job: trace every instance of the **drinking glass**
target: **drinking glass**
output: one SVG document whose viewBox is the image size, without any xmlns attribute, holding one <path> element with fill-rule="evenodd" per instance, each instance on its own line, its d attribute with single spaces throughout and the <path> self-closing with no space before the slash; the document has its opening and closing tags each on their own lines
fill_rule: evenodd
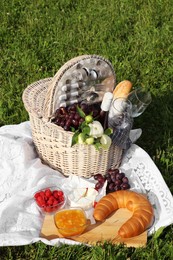
<svg viewBox="0 0 173 260">
<path fill-rule="evenodd" d="M 138 88 L 129 93 L 128 98 L 132 105 L 132 118 L 140 116 L 145 110 L 151 102 L 152 100 L 150 92 L 146 91 L 145 89 L 141 87 L 142 88 Z"/>
<path fill-rule="evenodd" d="M 128 148 L 130 144 L 129 139 L 129 134 L 132 127 L 133 121 L 131 114 L 132 105 L 130 101 L 128 99 L 124 98 L 116 98 L 112 103 L 108 116 L 108 127 L 112 128 L 113 132 L 111 136 L 112 142 L 114 144 L 124 149 L 126 149 Z"/>
<path fill-rule="evenodd" d="M 112 102 L 108 116 L 108 121 L 109 127 L 115 128 L 113 127 L 119 125 L 119 124 L 122 120 L 122 118 L 131 116 L 132 106 L 131 101 L 125 98 L 119 97 L 121 98 L 117 98 Z"/>
</svg>

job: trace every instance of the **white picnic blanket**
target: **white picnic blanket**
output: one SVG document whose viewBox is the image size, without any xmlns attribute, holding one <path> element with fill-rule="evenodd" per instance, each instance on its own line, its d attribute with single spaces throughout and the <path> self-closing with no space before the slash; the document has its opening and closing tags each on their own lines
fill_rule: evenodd
<svg viewBox="0 0 173 260">
<path fill-rule="evenodd" d="M 43 217 L 38 210 L 33 199 L 33 194 L 38 190 L 56 183 L 67 192 L 80 184 L 94 186 L 94 182 L 93 178 L 88 180 L 78 177 L 64 177 L 59 172 L 54 170 L 47 166 L 42 164 L 34 148 L 31 133 L 30 122 L 24 122 L 18 125 L 8 125 L 0 128 L 0 246 L 24 245 L 40 241 L 50 245 L 58 245 L 62 243 L 73 244 L 79 244 L 77 242 L 66 239 L 55 239 L 50 241 L 39 237 L 43 221 Z M 147 193 L 148 197 L 155 208 L 155 221 L 152 227 L 149 231 L 149 235 L 162 226 L 167 226 L 173 223 L 173 198 L 161 174 L 147 153 L 137 145 L 133 144 L 124 156 L 121 167 L 129 178 L 132 189 L 141 192 Z"/>
</svg>

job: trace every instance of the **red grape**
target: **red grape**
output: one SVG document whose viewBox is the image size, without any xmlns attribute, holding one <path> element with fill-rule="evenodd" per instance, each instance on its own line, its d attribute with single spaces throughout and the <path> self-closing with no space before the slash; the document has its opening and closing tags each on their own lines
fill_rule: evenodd
<svg viewBox="0 0 173 260">
<path fill-rule="evenodd" d="M 60 109 L 60 113 L 63 115 L 66 115 L 67 113 L 67 111 L 65 107 L 61 107 Z"/>
<path fill-rule="evenodd" d="M 79 121 L 79 119 L 82 117 L 77 113 L 75 113 L 74 118 L 75 119 Z"/>
<path fill-rule="evenodd" d="M 77 109 L 77 105 L 80 107 L 85 114 L 86 115 L 93 115 L 93 117 L 94 117 L 100 113 L 100 104 L 95 104 L 94 106 L 82 103 L 83 104 L 76 104 L 78 103 L 65 107 L 61 107 L 57 109 L 52 120 L 52 123 L 54 123 L 59 126 L 60 126 L 65 129 L 63 130 L 69 131 L 73 128 L 78 129 L 79 125 L 83 122 L 84 122 L 84 118 L 80 116 Z M 72 121 L 69 121 L 70 120 Z"/>
<path fill-rule="evenodd" d="M 121 189 L 125 190 L 130 188 L 130 185 L 128 183 L 124 183 L 121 185 Z"/>
<path fill-rule="evenodd" d="M 117 169 L 110 169 L 107 171 L 111 174 L 115 174 L 119 173 L 119 170 Z"/>
<path fill-rule="evenodd" d="M 103 176 L 102 177 L 98 177 L 97 181 L 98 179 L 98 182 L 103 183 L 105 182 L 105 180 Z"/>
<path fill-rule="evenodd" d="M 116 191 L 121 190 L 121 186 L 117 185 L 115 185 L 114 191 Z"/>
<path fill-rule="evenodd" d="M 124 176 L 125 178 L 125 174 L 123 172 L 119 172 L 117 175 L 120 177 L 118 178 L 122 180 L 123 178 Z"/>
<path fill-rule="evenodd" d="M 97 182 L 95 186 L 95 189 L 98 190 L 102 188 L 104 183 L 103 184 L 99 182 Z"/>
<path fill-rule="evenodd" d="M 106 193 L 108 193 L 120 190 L 125 190 L 130 188 L 129 180 L 128 179 L 125 175 L 126 174 L 122 172 L 121 173 L 119 169 L 109 169 L 107 173 L 106 173 L 104 177 L 103 175 L 98 173 L 99 174 L 94 175 L 94 179 L 98 182 L 95 185 L 95 189 L 98 190 L 103 187 L 105 181 L 107 181 Z"/>
<path fill-rule="evenodd" d="M 129 182 L 127 177 L 123 177 L 122 182 L 124 183 L 128 183 Z"/>
<path fill-rule="evenodd" d="M 94 177 L 95 180 L 98 180 L 99 177 L 103 177 L 102 174 L 95 174 Z"/>
<path fill-rule="evenodd" d="M 70 119 L 74 119 L 75 113 L 70 113 L 68 117 Z"/>
<path fill-rule="evenodd" d="M 65 121 L 63 120 L 61 120 L 60 125 L 62 128 L 65 126 Z"/>
<path fill-rule="evenodd" d="M 108 187 L 110 191 L 114 191 L 115 189 L 115 184 L 114 183 L 110 183 L 108 186 Z"/>
<path fill-rule="evenodd" d="M 115 182 L 116 180 L 116 176 L 112 174 L 111 177 L 112 182 Z"/>
<path fill-rule="evenodd" d="M 115 180 L 115 185 L 119 185 L 118 186 L 122 184 L 122 181 L 120 180 Z"/>
<path fill-rule="evenodd" d="M 70 129 L 70 128 L 67 124 L 63 127 L 65 131 L 69 131 Z"/>
<path fill-rule="evenodd" d="M 122 172 L 121 173 L 119 169 L 109 169 L 107 173 L 104 175 L 106 181 L 107 179 L 107 183 L 106 192 L 108 193 L 119 190 L 123 190 L 131 188 L 130 187 L 130 186 L 128 178 L 124 175 L 126 174 Z"/>
<path fill-rule="evenodd" d="M 74 126 L 78 126 L 79 125 L 79 121 L 75 119 L 72 119 L 72 122 Z"/>
<path fill-rule="evenodd" d="M 106 179 L 108 183 L 111 183 L 112 181 L 111 177 L 107 177 Z"/>
<path fill-rule="evenodd" d="M 74 105 L 70 105 L 67 109 L 69 111 L 76 111 L 77 104 L 72 104 Z"/>
</svg>

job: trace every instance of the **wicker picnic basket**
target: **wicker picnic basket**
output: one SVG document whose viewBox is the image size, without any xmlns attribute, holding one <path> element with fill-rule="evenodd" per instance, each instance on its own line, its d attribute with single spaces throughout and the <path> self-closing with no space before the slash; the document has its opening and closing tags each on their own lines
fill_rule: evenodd
<svg viewBox="0 0 173 260">
<path fill-rule="evenodd" d="M 112 86 L 115 86 L 115 76 L 114 71 L 110 62 L 99 56 L 95 55 L 82 55 L 84 56 L 79 56 L 65 63 L 58 71 L 53 78 L 46 78 L 33 83 L 26 88 L 23 93 L 23 99 L 24 105 L 29 115 L 31 126 L 33 141 L 39 156 L 42 162 L 57 170 L 66 176 L 73 174 L 78 176 L 82 176 L 88 178 L 98 173 L 105 174 L 109 168 L 115 168 L 119 166 L 122 156 L 122 149 L 113 145 L 107 150 L 102 149 L 96 150 L 93 145 L 76 144 L 72 147 L 71 144 L 73 133 L 69 131 L 65 131 L 62 127 L 58 126 L 52 122 L 53 115 L 58 107 L 62 105 L 58 99 L 58 96 L 63 93 L 62 87 L 69 82 L 74 83 L 83 79 L 79 71 L 85 66 L 88 70 L 92 68 L 96 71 L 102 71 L 102 78 L 111 78 Z"/>
</svg>

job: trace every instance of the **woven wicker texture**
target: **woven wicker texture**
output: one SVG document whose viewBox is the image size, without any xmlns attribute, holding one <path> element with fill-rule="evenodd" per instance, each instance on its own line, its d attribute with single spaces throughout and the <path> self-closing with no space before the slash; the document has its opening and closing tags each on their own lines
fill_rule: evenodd
<svg viewBox="0 0 173 260">
<path fill-rule="evenodd" d="M 62 94 L 60 90 L 70 77 L 72 83 L 79 80 L 76 76 L 72 79 L 71 73 L 73 68 L 81 68 L 81 66 L 97 69 L 97 66 L 101 67 L 102 76 L 105 72 L 105 68 L 109 68 L 108 73 L 104 78 L 108 77 L 113 77 L 113 84 L 115 84 L 115 75 L 111 64 L 100 56 L 92 55 L 83 55 L 75 58 L 63 65 L 53 78 L 49 78 L 38 81 L 28 86 L 23 93 L 23 100 L 25 107 L 29 114 L 31 125 L 33 140 L 40 158 L 41 158 L 43 162 L 47 164 L 51 167 L 59 171 L 66 176 L 73 174 L 78 176 L 82 176 L 88 178 L 97 173 L 105 174 L 109 168 L 115 168 L 119 166 L 122 156 L 122 149 L 112 145 L 109 150 L 100 149 L 98 152 L 93 145 L 79 145 L 77 144 L 71 147 L 71 142 L 73 133 L 62 130 L 64 129 L 50 122 L 57 107 L 61 104 L 57 103 L 58 95 Z"/>
</svg>

